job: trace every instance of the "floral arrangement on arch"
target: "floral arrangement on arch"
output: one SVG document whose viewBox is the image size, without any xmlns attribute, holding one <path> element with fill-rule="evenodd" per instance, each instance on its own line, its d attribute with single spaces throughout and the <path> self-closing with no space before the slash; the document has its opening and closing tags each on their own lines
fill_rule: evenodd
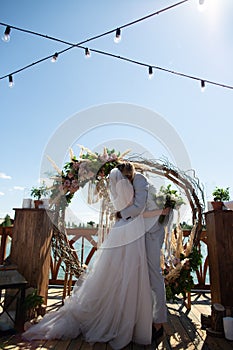
<svg viewBox="0 0 233 350">
<path fill-rule="evenodd" d="M 172 232 L 170 246 L 171 254 L 169 262 L 164 261 L 164 257 L 161 264 L 164 277 L 165 281 L 166 295 L 167 301 L 173 300 L 172 301 L 176 300 L 179 294 L 182 294 L 183 298 L 186 299 L 186 293 L 191 291 L 194 285 L 194 282 L 192 274 L 193 272 L 197 271 L 202 262 L 202 256 L 197 246 L 193 246 L 193 242 L 196 226 L 195 224 L 191 231 L 187 242 L 184 245 L 184 240 L 183 231 L 180 224 L 177 224 L 176 228 Z M 165 237 L 165 243 L 167 238 Z"/>
<path fill-rule="evenodd" d="M 61 207 L 67 207 L 76 192 L 90 182 L 98 184 L 101 180 L 105 179 L 113 168 L 116 167 L 123 158 L 129 151 L 129 150 L 123 153 L 117 152 L 113 149 L 107 149 L 105 146 L 102 154 L 95 153 L 85 147 L 80 146 L 81 150 L 78 159 L 70 148 L 70 161 L 65 164 L 62 171 L 54 163 L 50 158 L 50 160 L 58 172 L 59 176 L 54 177 L 54 183 L 51 189 L 51 194 L 50 201 L 51 205 L 56 204 L 60 200 Z"/>
</svg>

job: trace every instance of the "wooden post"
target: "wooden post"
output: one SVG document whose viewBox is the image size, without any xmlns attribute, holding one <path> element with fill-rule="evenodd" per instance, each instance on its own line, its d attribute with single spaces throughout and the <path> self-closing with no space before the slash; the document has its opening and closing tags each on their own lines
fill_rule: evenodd
<svg viewBox="0 0 233 350">
<path fill-rule="evenodd" d="M 52 235 L 52 223 L 45 209 L 15 209 L 15 217 L 13 234 L 11 248 L 10 258 L 12 263 L 17 265 L 17 269 L 25 278 L 29 283 L 30 286 L 37 289 L 39 294 L 44 298 L 44 303 L 47 304 L 47 298 L 49 277 L 51 241 Z"/>
<path fill-rule="evenodd" d="M 226 309 L 228 310 L 233 307 L 233 272 L 232 274 L 233 266 L 233 211 L 229 210 L 218 210 L 214 211 L 206 212 L 206 224 L 208 247 L 209 268 L 210 276 L 211 301 L 212 305 L 211 312 L 211 328 L 207 328 L 208 334 L 220 337 L 224 335 L 222 320 L 226 313 Z"/>
<path fill-rule="evenodd" d="M 232 307 L 233 305 L 233 256 L 233 211 L 229 210 L 221 210 L 217 211 L 211 211 L 206 213 L 206 222 L 208 242 L 208 255 L 209 259 L 210 281 L 211 296 L 212 304 L 216 303 L 221 304 L 225 307 Z"/>
</svg>

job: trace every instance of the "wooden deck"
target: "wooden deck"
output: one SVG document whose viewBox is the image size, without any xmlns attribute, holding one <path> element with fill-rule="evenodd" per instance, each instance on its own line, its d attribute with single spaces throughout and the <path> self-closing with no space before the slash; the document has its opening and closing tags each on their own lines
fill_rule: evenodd
<svg viewBox="0 0 233 350">
<path fill-rule="evenodd" d="M 142 349 L 147 350 L 153 349 L 164 350 L 174 349 L 179 350 L 195 350 L 233 350 L 233 342 L 228 341 L 224 338 L 218 338 L 207 335 L 206 331 L 201 328 L 201 314 L 210 315 L 210 294 L 207 292 L 203 294 L 199 293 L 191 293 L 192 306 L 189 312 L 181 302 L 177 303 L 168 303 L 168 322 L 165 326 L 165 333 L 163 337 L 159 339 L 158 344 L 153 344 L 149 346 L 141 346 L 131 343 L 123 349 L 128 350 L 138 350 Z M 0 349 L 16 350 L 21 349 L 29 350 L 30 349 L 44 350 L 48 349 L 61 350 L 111 350 L 111 348 L 108 344 L 102 343 L 98 343 L 91 345 L 85 342 L 80 335 L 77 339 L 62 341 L 55 340 L 51 341 L 34 341 L 30 343 L 22 340 L 20 334 L 13 334 L 15 335 L 2 336 L 0 339 Z M 62 289 L 57 287 L 49 287 L 48 312 L 57 308 L 61 305 Z"/>
</svg>

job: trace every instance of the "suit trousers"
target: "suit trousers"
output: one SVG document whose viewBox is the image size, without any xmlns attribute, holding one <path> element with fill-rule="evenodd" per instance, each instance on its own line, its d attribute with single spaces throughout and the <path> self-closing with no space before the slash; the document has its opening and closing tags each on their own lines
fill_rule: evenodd
<svg viewBox="0 0 233 350">
<path fill-rule="evenodd" d="M 148 266 L 150 282 L 152 291 L 153 309 L 153 323 L 163 323 L 167 321 L 166 295 L 165 290 L 164 278 L 162 274 L 160 258 L 161 253 L 161 249 L 163 244 L 165 233 L 163 225 L 159 225 L 154 232 L 147 232 L 145 236 L 147 257 Z"/>
</svg>

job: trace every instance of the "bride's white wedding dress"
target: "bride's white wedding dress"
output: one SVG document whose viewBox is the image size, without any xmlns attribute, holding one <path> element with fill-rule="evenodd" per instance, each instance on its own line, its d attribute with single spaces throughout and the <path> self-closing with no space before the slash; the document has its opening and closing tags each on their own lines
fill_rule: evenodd
<svg viewBox="0 0 233 350">
<path fill-rule="evenodd" d="M 108 342 L 113 349 L 121 349 L 131 341 L 145 345 L 151 343 L 152 309 L 152 302 L 145 248 L 144 223 L 142 215 L 134 219 L 126 221 L 122 219 L 116 222 L 102 246 L 98 249 L 96 258 L 92 267 L 79 281 L 74 288 L 72 295 L 66 300 L 64 305 L 57 311 L 46 314 L 40 322 L 27 330 L 23 335 L 26 340 L 39 339 L 57 339 L 76 338 L 81 333 L 87 342 L 93 343 L 98 342 Z M 110 187 L 112 199 L 116 210 L 120 210 L 129 205 L 133 197 L 133 188 L 129 181 L 123 177 L 119 169 L 113 169 L 110 174 Z"/>
</svg>

